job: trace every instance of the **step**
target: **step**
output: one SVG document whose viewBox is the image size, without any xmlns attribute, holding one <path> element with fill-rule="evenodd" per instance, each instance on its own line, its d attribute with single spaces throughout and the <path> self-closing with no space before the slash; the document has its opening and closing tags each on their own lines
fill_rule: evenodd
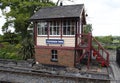
<svg viewBox="0 0 120 83">
<path fill-rule="evenodd" d="M 98 63 L 99 62 L 101 65 L 102 66 L 107 66 L 107 63 L 105 59 L 104 61 L 104 58 L 100 56 L 99 55 L 96 59 Z"/>
</svg>

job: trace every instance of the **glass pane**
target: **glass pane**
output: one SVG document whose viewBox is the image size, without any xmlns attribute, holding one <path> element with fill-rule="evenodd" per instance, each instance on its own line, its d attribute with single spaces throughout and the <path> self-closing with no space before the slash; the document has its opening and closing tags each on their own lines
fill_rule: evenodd
<svg viewBox="0 0 120 83">
<path fill-rule="evenodd" d="M 50 22 L 50 35 L 59 35 L 60 34 L 59 31 L 60 26 L 59 21 L 54 21 Z"/>
<path fill-rule="evenodd" d="M 53 30 L 53 35 L 56 35 L 56 27 L 54 25 Z"/>
<path fill-rule="evenodd" d="M 63 25 L 66 26 L 66 21 L 63 21 Z"/>
<path fill-rule="evenodd" d="M 59 27 L 55 27 L 57 28 L 57 35 L 61 34 L 59 32 Z"/>
<path fill-rule="evenodd" d="M 45 26 L 45 34 L 47 34 L 48 30 L 47 26 L 46 28 Z"/>
<path fill-rule="evenodd" d="M 40 35 L 40 28 L 38 28 L 38 35 Z"/>
<path fill-rule="evenodd" d="M 75 24 L 74 20 L 67 20 L 63 21 L 63 35 L 75 35 Z"/>
<path fill-rule="evenodd" d="M 74 27 L 71 27 L 71 35 L 74 35 L 75 32 Z"/>
<path fill-rule="evenodd" d="M 68 20 L 68 24 L 69 26 L 71 22 Z"/>
<path fill-rule="evenodd" d="M 52 59 L 54 59 L 54 55 L 52 55 Z"/>
<path fill-rule="evenodd" d="M 70 27 L 67 27 L 67 35 L 70 35 Z"/>
<path fill-rule="evenodd" d="M 53 50 L 55 51 L 55 54 L 57 54 L 57 50 Z"/>
<path fill-rule="evenodd" d="M 41 35 L 42 33 L 42 28 L 40 23 L 37 24 L 38 31 L 38 35 Z"/>
<path fill-rule="evenodd" d="M 52 26 L 52 20 L 50 23 L 50 26 Z"/>
<path fill-rule="evenodd" d="M 50 27 L 50 35 L 52 35 L 52 27 Z"/>
<path fill-rule="evenodd" d="M 38 35 L 47 35 L 47 22 L 39 22 L 37 25 L 38 31 Z"/>
<path fill-rule="evenodd" d="M 57 20 L 56 25 L 59 26 L 59 22 Z"/>
<path fill-rule="evenodd" d="M 63 27 L 63 35 L 66 35 L 66 27 Z"/>
<path fill-rule="evenodd" d="M 53 53 L 51 54 L 54 54 L 54 50 L 50 51 Z"/>
<path fill-rule="evenodd" d="M 56 54 L 55 57 L 56 60 L 58 58 Z"/>
</svg>

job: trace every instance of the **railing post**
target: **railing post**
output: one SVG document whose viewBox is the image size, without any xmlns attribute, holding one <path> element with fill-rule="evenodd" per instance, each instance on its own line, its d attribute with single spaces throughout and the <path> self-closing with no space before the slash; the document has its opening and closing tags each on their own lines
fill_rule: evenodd
<svg viewBox="0 0 120 83">
<path fill-rule="evenodd" d="M 78 38 L 76 33 L 75 35 L 75 49 L 74 60 L 74 66 L 76 66 L 76 58 L 77 46 L 77 42 Z"/>
<path fill-rule="evenodd" d="M 109 54 L 107 52 L 107 61 L 109 65 Z"/>
<path fill-rule="evenodd" d="M 75 49 L 78 45 L 78 34 L 75 34 Z"/>
<path fill-rule="evenodd" d="M 91 53 L 92 45 L 92 37 L 91 33 L 89 33 L 87 34 L 88 42 L 88 64 L 87 68 L 89 69 L 90 59 L 91 61 L 91 57 L 92 53 L 91 55 L 92 51 Z"/>
<path fill-rule="evenodd" d="M 105 60 L 107 64 L 106 64 L 107 67 L 109 65 L 109 53 L 104 49 L 104 47 L 102 47 L 102 45 L 95 38 L 93 38 L 95 42 L 99 46 L 97 47 L 98 49 L 95 50 L 98 51 L 99 54 L 100 54 L 100 56 L 102 56 Z M 100 53 L 100 50 L 102 50 L 102 54 Z M 106 54 L 106 57 L 104 57 L 104 53 Z M 103 53 L 103 52 L 105 52 Z"/>
</svg>

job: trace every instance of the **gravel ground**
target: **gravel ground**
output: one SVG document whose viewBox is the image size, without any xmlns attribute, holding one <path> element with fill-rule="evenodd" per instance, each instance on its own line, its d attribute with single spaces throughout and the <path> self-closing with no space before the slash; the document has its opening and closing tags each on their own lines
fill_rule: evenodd
<svg viewBox="0 0 120 83">
<path fill-rule="evenodd" d="M 109 60 L 112 61 L 116 61 L 116 50 L 108 50 L 110 57 L 109 55 Z"/>
<path fill-rule="evenodd" d="M 95 78 L 100 79 L 98 78 L 104 79 L 108 79 L 108 77 L 106 75 L 101 77 L 101 75 L 86 73 L 86 71 L 83 73 L 80 72 L 80 70 L 74 68 L 70 68 L 64 69 L 63 67 L 63 71 L 61 68 L 58 72 L 58 70 L 54 68 L 49 68 L 45 67 L 42 65 L 32 65 L 29 63 L 25 61 L 22 61 L 17 63 L 13 61 L 12 63 L 12 61 L 8 61 L 8 63 L 3 61 L 4 62 L 0 62 L 0 68 L 1 70 L 3 66 L 10 67 L 9 69 L 13 70 L 14 71 L 14 69 L 21 68 L 20 71 L 23 67 L 23 71 L 25 70 L 26 72 L 27 68 L 30 69 L 35 69 L 41 71 L 39 72 L 44 71 L 45 71 L 45 72 L 59 75 L 63 75 L 77 77 L 82 77 Z M 14 83 L 19 83 L 17 82 L 22 83 L 76 83 L 76 80 L 74 79 L 66 79 L 60 78 L 46 77 L 27 75 L 22 75 L 14 74 L 10 73 L 0 72 L 0 79 L 3 81 L 8 81 L 12 80 L 13 82 Z M 108 51 L 110 55 L 110 62 L 115 62 L 116 60 L 116 50 L 108 50 Z M 86 83 L 82 81 L 80 82 L 80 79 L 78 83 L 84 83 Z M 12 68 L 12 67 L 16 67 L 13 69 Z M 95 70 L 94 73 L 97 73 Z M 45 69 L 49 69 L 49 71 L 47 70 Z M 93 83 L 95 82 L 90 82 Z M 101 81 L 100 83 L 102 83 Z M 97 68 L 96 69 L 97 71 Z"/>
<path fill-rule="evenodd" d="M 77 78 L 73 78 L 59 77 L 53 77 L 52 75 L 50 76 L 37 76 L 29 75 L 21 74 L 23 75 L 19 74 L 17 74 L 13 73 L 15 74 L 6 72 L 0 72 L 0 77 L 1 81 L 5 81 L 15 83 L 109 83 L 109 81 L 105 80 L 99 80 L 101 79 L 96 80 L 92 80 L 88 78 L 89 79 Z"/>
</svg>

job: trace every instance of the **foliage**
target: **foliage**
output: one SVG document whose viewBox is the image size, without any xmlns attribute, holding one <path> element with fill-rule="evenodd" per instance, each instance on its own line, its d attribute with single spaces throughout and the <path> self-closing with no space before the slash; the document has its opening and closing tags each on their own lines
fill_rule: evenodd
<svg viewBox="0 0 120 83">
<path fill-rule="evenodd" d="M 4 42 L 0 44 L 0 58 L 5 59 L 15 59 L 20 60 L 18 59 L 22 60 L 21 59 L 23 60 L 24 58 L 24 60 L 32 58 L 35 58 L 33 57 L 34 53 L 34 46 L 33 41 L 29 38 L 25 38 L 21 43 L 17 44 L 13 43 L 15 44 L 11 44 L 10 42 Z"/>
<path fill-rule="evenodd" d="M 18 48 L 15 47 L 17 46 L 9 44 L 8 42 L 5 42 L 1 44 L 4 46 L 0 48 L 0 58 L 5 59 L 14 59 L 18 60 L 23 59 L 19 56 L 18 55 L 18 51 L 17 53 Z"/>
<path fill-rule="evenodd" d="M 107 44 L 111 44 L 113 40 L 113 38 L 110 34 L 109 36 L 97 37 L 95 37 L 97 40 L 102 42 L 103 43 Z"/>
<path fill-rule="evenodd" d="M 2 28 L 5 33 L 9 27 L 11 27 L 15 28 L 15 32 L 21 34 L 22 37 L 25 37 L 27 33 L 27 28 L 29 27 L 30 23 L 29 19 L 36 11 L 42 7 L 51 6 L 52 6 L 55 4 L 53 3 L 49 0 L 0 0 L 0 1 L 2 4 L 0 7 L 2 10 L 4 16 L 5 14 L 6 20 L 6 22 Z M 10 12 L 8 12 L 4 9 L 6 9 L 6 7 L 10 7 Z"/>
<path fill-rule="evenodd" d="M 118 46 L 114 45 L 110 44 L 112 45 L 105 45 L 104 48 L 111 50 L 115 50 L 117 47 Z"/>
<path fill-rule="evenodd" d="M 90 24 L 86 24 L 88 25 L 84 25 L 84 31 L 82 32 L 87 33 L 92 32 L 92 25 Z"/>
<path fill-rule="evenodd" d="M 9 42 L 11 44 L 17 44 L 18 43 L 20 39 L 18 34 L 13 33 L 9 31 L 9 32 L 4 33 L 3 37 L 2 35 L 1 38 L 1 42 Z"/>
<path fill-rule="evenodd" d="M 19 52 L 22 57 L 22 59 L 25 59 L 23 60 L 34 58 L 33 56 L 34 54 L 34 46 L 33 41 L 28 38 L 25 38 L 23 42 L 21 43 L 21 47 L 19 51 Z"/>
<path fill-rule="evenodd" d="M 9 59 L 22 59 L 33 58 L 34 52 L 34 46 L 32 41 L 32 37 L 30 36 L 30 32 L 26 30 L 29 28 L 33 28 L 33 26 L 31 22 L 29 20 L 30 17 L 38 10 L 43 7 L 50 6 L 54 6 L 55 4 L 49 0 L 0 0 L 0 9 L 1 9 L 4 16 L 5 16 L 6 22 L 2 28 L 4 34 L 2 37 L 0 34 L 0 43 L 2 43 L 4 47 L 0 47 L 0 58 Z M 8 29 L 10 28 L 14 28 L 15 30 L 15 32 L 12 32 Z M 10 8 L 10 11 L 8 11 L 8 8 Z M 19 55 L 21 56 L 18 56 Z"/>
<path fill-rule="evenodd" d="M 97 36 L 95 37 L 100 43 L 104 45 L 104 48 L 109 49 L 116 49 L 119 45 L 120 47 L 120 37 L 119 36 L 115 37 L 117 36 L 113 36 L 109 35 L 110 36 Z M 116 41 L 118 42 L 115 42 Z"/>
</svg>

